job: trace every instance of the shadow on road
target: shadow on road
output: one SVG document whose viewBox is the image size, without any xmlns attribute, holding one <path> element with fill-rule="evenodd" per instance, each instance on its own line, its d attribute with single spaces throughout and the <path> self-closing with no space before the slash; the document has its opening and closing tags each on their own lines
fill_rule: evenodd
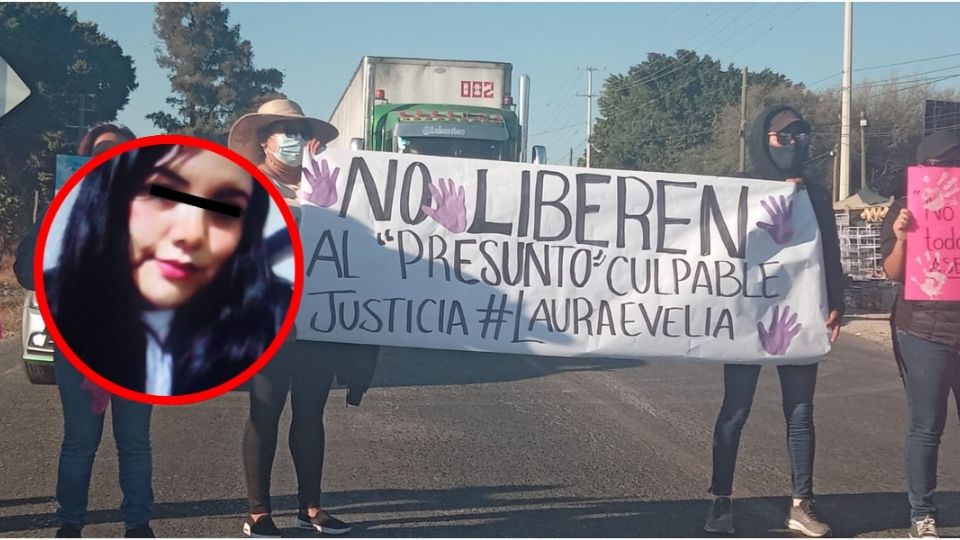
<svg viewBox="0 0 960 540">
<path fill-rule="evenodd" d="M 0 508 L 5 508 L 17 506 L 25 506 L 29 505 L 53 503 L 56 499 L 52 496 L 48 496 L 44 497 L 34 497 L 19 499 L 0 499 Z"/>
<path fill-rule="evenodd" d="M 588 498 L 550 493 L 560 490 L 569 493 L 563 486 L 532 485 L 515 486 L 471 487 L 438 490 L 374 490 L 334 492 L 326 494 L 327 508 L 332 512 L 355 522 L 354 536 L 377 537 L 691 537 L 708 536 L 701 529 L 708 505 L 707 500 L 647 501 L 625 498 Z M 903 535 L 907 527 L 908 507 L 905 493 L 827 494 L 818 498 L 819 515 L 834 527 L 834 536 L 846 537 L 882 533 Z M 754 497 L 735 500 L 736 525 L 739 536 L 763 537 L 792 535 L 783 525 L 789 499 L 784 497 Z M 237 530 L 247 509 L 246 500 L 238 498 L 154 504 L 153 520 L 186 519 L 236 516 Z M 0 533 L 14 533 L 53 527 L 56 518 L 50 513 L 0 517 Z M 942 528 L 960 527 L 960 492 L 938 493 Z M 297 503 L 295 494 L 274 497 L 278 525 L 284 526 L 294 518 Z M 87 516 L 90 524 L 120 522 L 118 511 L 94 511 Z M 6 506 L 44 502 L 48 499 L 3 500 Z M 293 528 L 284 530 L 284 536 L 313 536 Z M 164 535 L 164 525 L 157 523 L 157 533 Z"/>
<path fill-rule="evenodd" d="M 548 376 L 563 372 L 586 371 L 600 372 L 637 367 L 645 364 L 643 360 L 580 357 L 580 358 L 525 355 L 496 354 L 428 349 L 394 348 L 384 347 L 381 351 L 373 383 L 374 387 L 422 386 L 491 383 L 522 380 Z"/>
</svg>

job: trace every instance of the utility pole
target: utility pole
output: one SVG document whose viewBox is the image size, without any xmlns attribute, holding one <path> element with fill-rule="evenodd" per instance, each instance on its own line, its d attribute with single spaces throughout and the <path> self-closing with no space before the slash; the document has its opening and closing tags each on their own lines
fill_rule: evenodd
<svg viewBox="0 0 960 540">
<path fill-rule="evenodd" d="M 865 129 L 868 124 L 864 111 L 861 111 L 859 124 L 860 128 L 861 161 L 861 191 L 867 187 L 867 169 L 866 148 Z"/>
<path fill-rule="evenodd" d="M 569 153 L 569 165 L 572 166 L 574 165 L 573 160 L 574 150 L 571 146 Z"/>
<path fill-rule="evenodd" d="M 588 73 L 588 85 L 587 94 L 579 96 L 587 97 L 587 129 L 586 152 L 586 167 L 591 167 L 592 121 L 592 102 L 594 97 L 592 85 L 592 75 L 594 71 L 599 71 L 606 68 L 599 68 L 588 66 L 584 68 Z"/>
<path fill-rule="evenodd" d="M 739 159 L 739 171 L 743 172 L 745 170 L 746 152 L 746 110 L 747 88 L 747 68 L 746 66 L 742 68 L 741 101 L 741 109 L 740 128 L 739 132 L 740 136 Z"/>
<path fill-rule="evenodd" d="M 851 70 L 852 58 L 852 2 L 849 0 L 845 1 L 844 31 L 844 49 L 841 106 L 840 162 L 839 181 L 839 198 L 844 199 L 850 195 L 849 179 L 850 173 L 850 119 L 852 74 Z"/>
<path fill-rule="evenodd" d="M 840 200 L 839 191 L 839 161 L 840 163 L 839 154 L 839 144 L 835 144 L 834 148 L 832 164 L 832 176 L 833 198 L 833 202 Z"/>
</svg>

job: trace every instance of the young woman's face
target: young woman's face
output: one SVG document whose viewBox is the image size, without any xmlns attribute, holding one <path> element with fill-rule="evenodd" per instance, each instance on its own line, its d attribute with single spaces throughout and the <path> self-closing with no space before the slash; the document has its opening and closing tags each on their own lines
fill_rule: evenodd
<svg viewBox="0 0 960 540">
<path fill-rule="evenodd" d="M 159 161 L 156 170 L 147 177 L 145 185 L 131 201 L 129 226 L 131 263 L 134 283 L 145 300 L 154 307 L 163 309 L 179 307 L 212 282 L 227 261 L 233 256 L 241 239 L 246 211 L 251 199 L 254 181 L 246 171 L 229 160 L 211 151 L 182 148 Z M 240 208 L 240 217 L 236 217 L 151 193 L 153 185 Z"/>
</svg>

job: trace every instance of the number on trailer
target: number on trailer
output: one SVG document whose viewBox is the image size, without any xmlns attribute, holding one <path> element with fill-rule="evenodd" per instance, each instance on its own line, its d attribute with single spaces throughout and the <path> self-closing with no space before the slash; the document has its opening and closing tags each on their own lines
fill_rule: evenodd
<svg viewBox="0 0 960 540">
<path fill-rule="evenodd" d="M 490 81 L 474 81 L 462 80 L 460 92 L 462 98 L 494 98 L 494 82 Z"/>
</svg>

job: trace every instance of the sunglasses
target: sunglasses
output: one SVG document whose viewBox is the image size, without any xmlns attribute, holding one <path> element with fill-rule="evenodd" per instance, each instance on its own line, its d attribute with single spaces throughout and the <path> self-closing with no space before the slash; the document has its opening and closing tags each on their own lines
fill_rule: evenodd
<svg viewBox="0 0 960 540">
<path fill-rule="evenodd" d="M 269 131 L 273 133 L 283 133 L 288 136 L 300 135 L 305 139 L 311 138 L 312 133 L 308 126 L 305 123 L 297 121 L 282 121 L 269 126 Z"/>
<path fill-rule="evenodd" d="M 785 146 L 796 143 L 801 144 L 809 142 L 810 134 L 801 132 L 796 134 L 788 132 L 769 132 L 768 135 L 776 135 L 778 144 Z"/>
</svg>

